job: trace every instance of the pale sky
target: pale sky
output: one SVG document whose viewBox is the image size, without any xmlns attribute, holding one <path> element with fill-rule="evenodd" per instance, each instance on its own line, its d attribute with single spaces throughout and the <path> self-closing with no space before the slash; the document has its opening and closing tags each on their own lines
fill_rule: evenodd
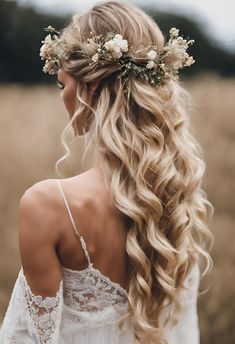
<svg viewBox="0 0 235 344">
<path fill-rule="evenodd" d="M 205 28 L 205 29 L 211 33 L 218 43 L 223 45 L 231 49 L 235 50 L 235 0 L 130 0 L 125 2 L 127 2 L 139 5 L 143 5 L 147 7 L 149 5 L 155 6 L 156 8 L 168 10 L 174 12 L 185 14 L 199 20 Z M 63 13 L 65 14 L 85 11 L 98 2 L 95 0 L 38 0 L 18 0 L 18 3 L 25 3 L 32 4 L 36 7 L 41 9 L 44 11 L 52 13 Z"/>
</svg>

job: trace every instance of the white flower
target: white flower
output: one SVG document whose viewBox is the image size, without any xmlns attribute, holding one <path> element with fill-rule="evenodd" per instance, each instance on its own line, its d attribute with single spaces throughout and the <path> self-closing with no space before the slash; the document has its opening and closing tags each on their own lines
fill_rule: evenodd
<svg viewBox="0 0 235 344">
<path fill-rule="evenodd" d="M 185 40 L 184 40 L 182 36 L 179 36 L 177 39 L 178 43 L 182 44 L 182 42 L 183 44 Z"/>
<path fill-rule="evenodd" d="M 55 54 L 55 48 L 58 44 L 59 41 L 57 36 L 54 36 L 53 40 L 50 34 L 45 37 L 45 38 L 42 42 L 43 44 L 40 49 L 40 53 L 39 54 L 42 60 L 50 59 L 51 55 Z"/>
<path fill-rule="evenodd" d="M 127 52 L 128 50 L 128 41 L 124 39 L 123 39 L 122 35 L 118 34 L 116 34 L 113 39 L 113 43 L 114 42 L 116 46 L 118 46 L 122 52 Z"/>
<path fill-rule="evenodd" d="M 174 27 L 170 29 L 170 35 L 176 37 L 177 37 L 179 33 L 179 29 L 177 29 Z"/>
<path fill-rule="evenodd" d="M 119 34 L 116 34 L 113 39 L 114 40 L 122 40 L 123 38 L 123 36 Z"/>
<path fill-rule="evenodd" d="M 44 59 L 48 59 L 50 57 L 51 53 L 51 48 L 53 47 L 49 47 L 47 44 L 43 44 L 40 49 L 40 54 L 39 54 L 42 60 Z"/>
<path fill-rule="evenodd" d="M 128 44 L 127 40 L 124 40 L 120 34 L 116 34 L 112 40 L 107 41 L 104 45 L 104 46 L 108 51 L 113 52 L 115 52 L 117 56 L 118 55 L 123 56 L 119 54 L 121 52 L 119 51 L 126 52 L 128 51 Z"/>
<path fill-rule="evenodd" d="M 154 61 L 152 60 L 148 62 L 146 66 L 147 69 L 152 69 L 154 66 Z"/>
<path fill-rule="evenodd" d="M 127 52 L 128 50 L 128 41 L 126 40 L 122 40 L 119 45 L 120 48 L 122 52 Z"/>
<path fill-rule="evenodd" d="M 55 30 L 52 26 L 49 26 L 45 29 L 49 30 L 53 30 L 51 31 Z"/>
<path fill-rule="evenodd" d="M 121 50 L 119 46 L 115 46 L 113 50 L 113 53 L 114 51 L 117 55 L 118 54 L 122 51 Z"/>
<path fill-rule="evenodd" d="M 192 65 L 195 61 L 193 57 L 191 56 L 186 56 L 185 63 L 184 61 L 184 66 L 187 66 L 188 67 Z"/>
<path fill-rule="evenodd" d="M 50 34 L 46 36 L 44 40 L 44 43 L 50 43 L 52 40 L 51 34 Z"/>
<path fill-rule="evenodd" d="M 40 54 L 39 54 L 42 59 L 44 59 L 44 57 L 46 53 L 46 48 L 45 44 L 43 44 L 40 49 Z"/>
<path fill-rule="evenodd" d="M 98 53 L 94 54 L 92 57 L 92 61 L 94 62 L 98 62 L 99 57 Z"/>
<path fill-rule="evenodd" d="M 43 68 L 43 72 L 45 73 L 49 73 L 51 75 L 55 74 L 58 69 L 57 65 L 55 60 L 50 61 L 48 60 L 47 59 Z"/>
<path fill-rule="evenodd" d="M 157 55 L 157 52 L 153 50 L 151 50 L 147 55 L 150 60 L 152 60 L 156 59 Z"/>
<path fill-rule="evenodd" d="M 108 51 L 113 51 L 114 47 L 116 46 L 114 41 L 112 40 L 110 40 L 108 41 L 104 44 L 104 46 Z"/>
</svg>

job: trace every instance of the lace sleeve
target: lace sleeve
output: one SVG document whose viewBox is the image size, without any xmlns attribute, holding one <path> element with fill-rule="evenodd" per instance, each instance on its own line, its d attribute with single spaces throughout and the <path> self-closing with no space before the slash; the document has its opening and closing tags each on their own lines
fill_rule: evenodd
<svg viewBox="0 0 235 344">
<path fill-rule="evenodd" d="M 28 284 L 22 268 L 21 268 L 13 290 L 6 314 L 2 326 L 0 334 L 0 344 L 45 344 L 55 344 L 59 342 L 59 329 L 62 315 L 63 301 L 63 281 L 61 280 L 57 293 L 54 297 L 43 297 L 39 295 L 34 295 Z"/>
<path fill-rule="evenodd" d="M 43 297 L 39 295 L 35 296 L 32 292 L 22 271 L 22 281 L 24 289 L 25 298 L 29 315 L 32 320 L 40 344 L 56 343 L 55 338 L 57 338 L 58 334 L 61 315 L 62 297 L 62 279 L 55 297 Z"/>
</svg>

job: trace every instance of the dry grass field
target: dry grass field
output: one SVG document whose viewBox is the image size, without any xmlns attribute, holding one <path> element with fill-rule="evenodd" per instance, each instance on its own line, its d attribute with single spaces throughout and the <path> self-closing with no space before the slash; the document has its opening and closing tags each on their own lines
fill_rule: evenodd
<svg viewBox="0 0 235 344">
<path fill-rule="evenodd" d="M 194 103 L 192 118 L 195 135 L 201 143 L 204 150 L 206 165 L 204 184 L 209 200 L 214 204 L 215 212 L 211 225 L 211 229 L 215 237 L 215 242 L 212 253 L 214 267 L 211 273 L 201 281 L 200 291 L 210 287 L 208 292 L 200 296 L 198 304 L 201 335 L 201 344 L 230 344 L 235 343 L 235 238 L 234 233 L 235 207 L 235 117 L 235 79 L 223 79 L 217 76 L 201 76 L 186 83 L 186 88 L 192 92 Z M 57 159 L 62 156 L 63 151 L 60 141 L 60 133 L 68 121 L 58 92 L 55 88 L 42 86 L 28 87 L 11 85 L 9 86 L 0 86 L 0 157 L 1 161 L 0 198 L 0 323 L 3 318 L 20 265 L 17 231 L 19 199 L 27 188 L 40 180 L 58 177 L 54 169 L 54 165 Z M 82 166 L 72 164 L 67 166 L 68 175 L 82 173 Z"/>
</svg>

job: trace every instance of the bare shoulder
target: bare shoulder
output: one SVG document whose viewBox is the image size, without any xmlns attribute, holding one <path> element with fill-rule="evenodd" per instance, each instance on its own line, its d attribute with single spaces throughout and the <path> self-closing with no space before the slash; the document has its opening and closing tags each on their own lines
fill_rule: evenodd
<svg viewBox="0 0 235 344">
<path fill-rule="evenodd" d="M 61 267 L 55 249 L 56 243 L 58 239 L 58 233 L 54 225 L 57 221 L 55 200 L 56 200 L 55 192 L 56 186 L 55 180 L 51 179 L 38 182 L 26 190 L 20 200 L 19 209 L 19 246 L 23 270 L 28 282 L 34 293 L 45 296 L 50 295 L 54 295 L 58 288 L 58 286 L 62 276 Z"/>
<path fill-rule="evenodd" d="M 64 221 L 65 215 L 64 203 L 61 199 L 59 188 L 56 179 L 46 179 L 36 183 L 27 189 L 20 199 L 19 210 L 21 220 L 27 219 L 27 221 L 37 222 L 41 229 L 40 230 L 41 235 L 46 235 L 48 239 L 55 242 L 60 234 L 59 231 L 63 224 L 68 225 L 68 223 Z M 59 180 L 65 195 L 71 208 L 91 210 L 94 211 L 97 206 L 104 203 L 97 200 L 97 195 L 104 200 L 105 196 L 105 189 L 102 177 L 96 169 L 91 169 L 73 177 L 61 179 Z M 58 230 L 52 230 L 52 228 L 57 228 Z"/>
<path fill-rule="evenodd" d="M 25 204 L 32 203 L 29 201 L 35 201 L 36 199 L 39 200 L 43 198 L 44 201 L 50 197 L 51 195 L 50 191 L 55 187 L 55 180 L 51 179 L 47 179 L 38 182 L 34 184 L 25 191 L 21 198 L 21 203 Z"/>
<path fill-rule="evenodd" d="M 46 179 L 48 180 L 43 180 L 36 183 L 27 189 L 22 196 L 20 200 L 19 208 L 19 212 L 21 219 L 27 219 L 27 221 L 31 221 L 31 220 L 40 224 L 42 229 L 41 232 L 44 232 L 55 220 L 55 215 L 56 207 L 58 203 L 58 194 L 56 198 L 56 188 L 57 188 L 55 180 L 51 179 Z"/>
</svg>

